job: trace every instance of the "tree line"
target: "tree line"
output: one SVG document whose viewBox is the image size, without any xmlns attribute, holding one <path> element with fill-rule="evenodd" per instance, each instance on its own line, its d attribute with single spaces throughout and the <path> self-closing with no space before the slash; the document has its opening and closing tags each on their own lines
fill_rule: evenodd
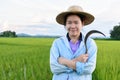
<svg viewBox="0 0 120 80">
<path fill-rule="evenodd" d="M 119 25 L 114 26 L 113 30 L 110 31 L 110 38 L 113 39 L 120 40 L 120 22 Z"/>
<path fill-rule="evenodd" d="M 8 30 L 9 31 L 4 31 L 0 33 L 0 37 L 17 37 L 16 32 Z"/>
</svg>

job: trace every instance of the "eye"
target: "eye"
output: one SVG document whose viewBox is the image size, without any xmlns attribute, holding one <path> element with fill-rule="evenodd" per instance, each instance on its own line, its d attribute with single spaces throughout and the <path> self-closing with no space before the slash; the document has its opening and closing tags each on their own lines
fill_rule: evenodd
<svg viewBox="0 0 120 80">
<path fill-rule="evenodd" d="M 72 24 L 72 22 L 71 21 L 67 21 L 67 24 Z"/>
<path fill-rule="evenodd" d="M 76 21 L 73 23 L 77 24 L 80 22 Z"/>
</svg>

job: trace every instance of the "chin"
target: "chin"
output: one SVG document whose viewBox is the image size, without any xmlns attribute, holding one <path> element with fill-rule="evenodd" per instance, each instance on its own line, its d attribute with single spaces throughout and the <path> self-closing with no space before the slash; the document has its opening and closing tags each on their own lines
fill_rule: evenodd
<svg viewBox="0 0 120 80">
<path fill-rule="evenodd" d="M 77 36 L 77 34 L 72 34 L 74 33 L 70 34 L 72 36 Z"/>
<path fill-rule="evenodd" d="M 75 32 L 71 32 L 72 35 L 77 35 L 79 33 Z"/>
</svg>

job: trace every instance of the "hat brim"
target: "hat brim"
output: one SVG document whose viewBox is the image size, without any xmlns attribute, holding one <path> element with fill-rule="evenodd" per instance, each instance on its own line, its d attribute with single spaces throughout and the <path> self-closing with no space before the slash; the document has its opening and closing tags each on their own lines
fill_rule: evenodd
<svg viewBox="0 0 120 80">
<path fill-rule="evenodd" d="M 73 13 L 75 14 L 79 14 L 85 16 L 84 23 L 84 25 L 87 25 L 93 22 L 94 20 L 94 16 L 88 13 L 84 12 L 63 12 L 57 15 L 59 16 L 56 17 L 56 21 L 60 24 L 64 25 L 65 16 L 68 14 Z"/>
</svg>

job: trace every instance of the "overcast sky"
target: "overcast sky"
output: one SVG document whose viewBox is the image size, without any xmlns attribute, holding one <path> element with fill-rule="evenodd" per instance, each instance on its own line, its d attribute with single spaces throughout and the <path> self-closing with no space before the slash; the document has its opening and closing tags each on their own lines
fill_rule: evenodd
<svg viewBox="0 0 120 80">
<path fill-rule="evenodd" d="M 25 33 L 34 35 L 37 34 L 45 34 L 56 35 L 63 35 L 65 31 L 63 26 L 56 23 L 55 18 L 57 14 L 63 11 L 66 11 L 69 6 L 73 5 L 77 5 L 81 6 L 84 10 L 94 15 L 95 17 L 95 21 L 91 24 L 85 27 L 84 26 L 83 32 L 86 32 L 90 30 L 95 29 L 101 31 L 107 35 L 108 37 L 110 32 L 110 30 L 114 27 L 112 26 L 118 25 L 118 24 L 120 21 L 120 0 L 0 0 L 0 32 L 7 30 L 16 31 L 14 32 L 21 33 Z"/>
</svg>

